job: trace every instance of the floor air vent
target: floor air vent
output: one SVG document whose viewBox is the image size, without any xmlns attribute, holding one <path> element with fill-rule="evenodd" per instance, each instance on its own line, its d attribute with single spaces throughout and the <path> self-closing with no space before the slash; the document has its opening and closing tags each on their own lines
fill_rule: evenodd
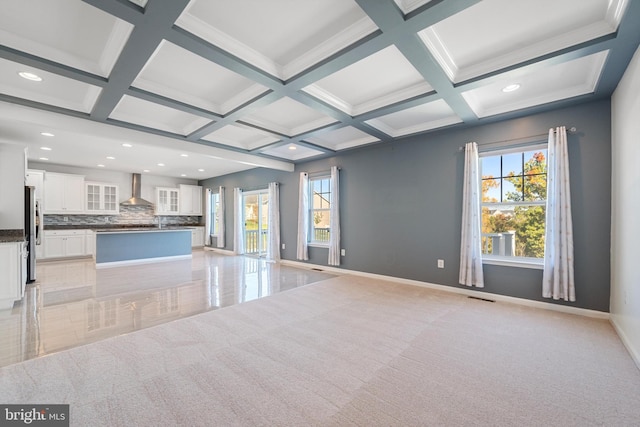
<svg viewBox="0 0 640 427">
<path fill-rule="evenodd" d="M 487 302 L 491 302 L 494 303 L 495 301 L 496 300 L 492 300 L 478 297 L 472 296 L 468 296 L 468 298 L 472 299 L 479 300 Z"/>
</svg>

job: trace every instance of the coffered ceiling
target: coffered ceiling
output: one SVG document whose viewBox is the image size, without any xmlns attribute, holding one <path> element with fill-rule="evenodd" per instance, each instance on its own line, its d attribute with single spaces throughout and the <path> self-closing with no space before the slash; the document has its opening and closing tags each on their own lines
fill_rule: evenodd
<svg viewBox="0 0 640 427">
<path fill-rule="evenodd" d="M 368 145 L 393 143 L 397 138 L 454 126 L 469 126 L 610 96 L 640 42 L 640 2 L 627 0 L 322 0 L 3 0 L 0 21 L 0 140 L 28 145 L 29 160 L 95 168 L 99 164 L 108 169 L 201 179 L 260 166 L 292 171 L 294 163 Z M 36 74 L 41 81 L 22 79 L 20 72 Z"/>
</svg>

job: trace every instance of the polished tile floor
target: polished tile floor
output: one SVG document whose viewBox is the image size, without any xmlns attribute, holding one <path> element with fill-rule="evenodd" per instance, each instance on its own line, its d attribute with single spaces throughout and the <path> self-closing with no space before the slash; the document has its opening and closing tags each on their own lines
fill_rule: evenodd
<svg viewBox="0 0 640 427">
<path fill-rule="evenodd" d="M 25 297 L 10 310 L 0 311 L 0 367 L 171 321 L 177 319 L 266 296 L 336 276 L 324 272 L 297 268 L 250 257 L 222 255 L 212 251 L 195 250 L 191 259 L 116 268 L 96 269 L 92 259 L 87 259 L 37 263 L 37 281 L 27 286 Z"/>
</svg>

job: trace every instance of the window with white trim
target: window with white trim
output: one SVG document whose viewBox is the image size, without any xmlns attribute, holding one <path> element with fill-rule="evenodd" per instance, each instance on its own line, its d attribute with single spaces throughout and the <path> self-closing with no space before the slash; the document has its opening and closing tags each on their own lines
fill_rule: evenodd
<svg viewBox="0 0 640 427">
<path fill-rule="evenodd" d="M 309 178 L 309 243 L 313 245 L 323 245 L 325 246 L 329 244 L 330 228 L 331 181 L 330 175 L 323 175 Z"/>
<path fill-rule="evenodd" d="M 530 146 L 480 153 L 480 161 L 482 197 L 481 209 L 482 227 L 482 245 L 483 261 L 490 263 L 495 262 L 542 264 L 544 255 L 545 216 L 547 189 L 547 143 Z"/>
</svg>

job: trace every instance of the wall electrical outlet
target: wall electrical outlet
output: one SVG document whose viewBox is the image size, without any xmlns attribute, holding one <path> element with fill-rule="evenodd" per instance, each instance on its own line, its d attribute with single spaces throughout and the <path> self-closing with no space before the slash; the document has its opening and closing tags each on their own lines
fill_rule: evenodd
<svg viewBox="0 0 640 427">
<path fill-rule="evenodd" d="M 438 259 L 437 262 L 437 267 L 440 269 L 444 269 L 444 260 L 442 259 Z"/>
<path fill-rule="evenodd" d="M 341 256 L 345 256 L 346 255 L 346 251 L 345 249 L 341 249 Z"/>
<path fill-rule="evenodd" d="M 282 243 L 282 248 L 284 251 L 285 247 L 285 243 Z"/>
<path fill-rule="evenodd" d="M 64 216 L 66 217 L 63 217 L 63 221 L 66 222 L 68 222 L 68 217 Z"/>
</svg>

